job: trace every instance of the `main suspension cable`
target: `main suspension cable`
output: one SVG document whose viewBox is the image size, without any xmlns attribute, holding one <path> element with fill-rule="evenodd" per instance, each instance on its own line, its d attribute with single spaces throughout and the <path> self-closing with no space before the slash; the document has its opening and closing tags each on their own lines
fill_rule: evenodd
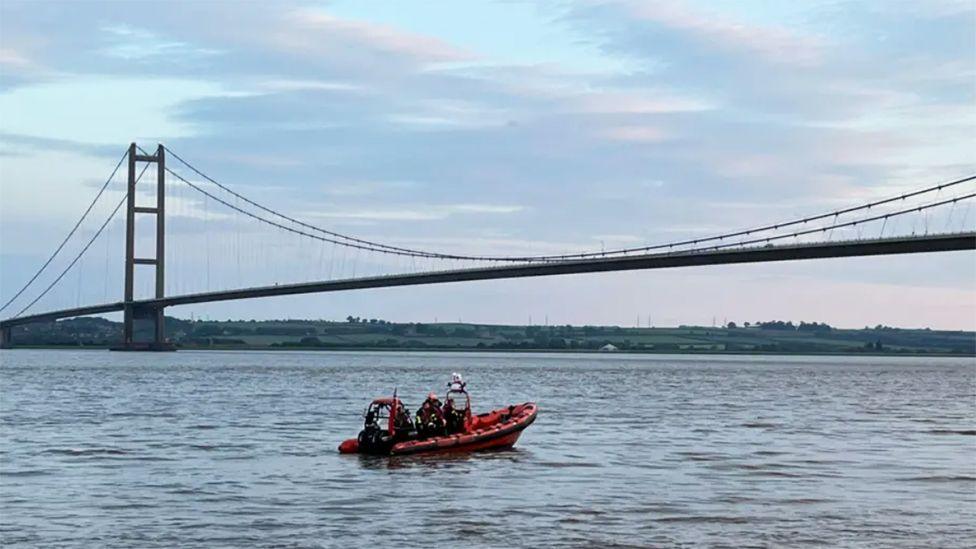
<svg viewBox="0 0 976 549">
<path fill-rule="evenodd" d="M 192 171 L 201 177 L 237 198 L 265 212 L 311 230 L 323 233 L 333 237 L 369 246 L 403 252 L 424 255 L 428 252 L 419 251 L 370 241 L 346 235 L 318 227 L 294 218 L 262 205 L 236 192 L 205 174 L 167 147 L 164 147 L 167 152 Z"/>
<path fill-rule="evenodd" d="M 820 220 L 874 207 L 906 199 L 962 184 L 976 179 L 976 175 L 973 175 L 919 190 L 861 205 L 805 218 L 799 218 L 784 222 L 697 239 L 692 239 L 663 244 L 612 250 L 605 252 L 594 252 L 579 254 L 571 254 L 565 257 L 580 258 L 633 253 L 651 251 L 651 250 L 693 245 L 769 231 Z"/>
<path fill-rule="evenodd" d="M 165 171 L 191 188 L 202 194 L 206 197 L 242 214 L 258 221 L 289 232 L 321 241 L 328 242 L 342 246 L 399 255 L 421 255 L 417 253 L 406 251 L 399 251 L 391 249 L 379 248 L 373 246 L 346 242 L 310 233 L 282 224 L 241 208 L 195 184 L 166 166 Z"/>
<path fill-rule="evenodd" d="M 0 306 L 0 313 L 4 310 L 23 294 L 54 260 L 87 217 L 106 189 L 115 176 L 125 159 L 127 154 L 127 150 L 122 156 L 106 181 L 105 181 L 96 195 L 82 215 L 60 244 L 38 270 L 16 294 L 12 297 L 2 306 Z"/>
<path fill-rule="evenodd" d="M 779 235 L 711 246 L 685 251 L 688 252 L 716 250 L 732 247 L 737 247 L 787 238 L 792 238 L 834 229 L 861 225 L 883 219 L 886 223 L 889 218 L 916 212 L 926 211 L 944 205 L 964 201 L 976 197 L 976 193 L 972 193 L 926 204 L 870 217 L 857 219 L 852 221 L 825 226 Z"/>
<path fill-rule="evenodd" d="M 42 293 L 11 318 L 16 318 L 20 316 L 28 310 L 48 293 L 71 269 L 97 239 L 115 216 L 128 197 L 128 192 L 122 196 L 122 199 L 116 206 L 112 212 L 82 249 L 59 275 L 56 279 L 49 284 Z M 138 182 L 149 166 L 147 163 L 135 181 Z"/>
<path fill-rule="evenodd" d="M 630 254 L 706 243 L 781 229 L 871 208 L 948 188 L 976 180 L 976 174 L 911 192 L 860 205 L 813 216 L 701 238 L 678 241 L 660 244 L 572 254 L 516 256 L 477 256 L 436 252 L 394 246 L 348 236 L 309 224 L 262 205 L 234 191 L 210 177 L 183 159 L 176 153 L 165 147 L 169 153 L 196 174 L 237 198 L 265 212 L 310 230 L 329 235 L 335 239 L 318 237 L 265 218 L 234 206 L 186 180 L 167 167 L 167 171 L 200 192 L 235 210 L 267 224 L 302 235 L 344 246 L 397 255 L 469 261 L 534 262 L 546 262 Z"/>
</svg>

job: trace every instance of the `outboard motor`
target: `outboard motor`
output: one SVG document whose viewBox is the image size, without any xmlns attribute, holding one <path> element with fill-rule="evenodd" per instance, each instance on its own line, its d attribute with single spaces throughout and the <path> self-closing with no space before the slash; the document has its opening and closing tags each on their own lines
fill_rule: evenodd
<svg viewBox="0 0 976 549">
<path fill-rule="evenodd" d="M 364 415 L 364 427 L 358 435 L 358 449 L 359 453 L 376 454 L 388 454 L 396 441 L 397 429 L 395 416 L 402 407 L 402 403 L 394 397 L 393 399 L 384 398 L 374 400 L 367 409 Z"/>
<path fill-rule="evenodd" d="M 376 454 L 388 454 L 394 442 L 393 439 L 385 429 L 381 429 L 377 424 L 373 423 L 372 425 L 366 425 L 362 431 L 358 434 L 358 448 L 361 453 Z"/>
</svg>

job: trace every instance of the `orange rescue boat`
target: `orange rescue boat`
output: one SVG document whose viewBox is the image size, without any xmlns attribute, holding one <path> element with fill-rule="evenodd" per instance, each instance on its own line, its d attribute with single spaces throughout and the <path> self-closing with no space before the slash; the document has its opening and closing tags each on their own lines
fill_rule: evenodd
<svg viewBox="0 0 976 549">
<path fill-rule="evenodd" d="M 346 454 L 355 453 L 385 455 L 402 455 L 439 452 L 463 452 L 490 449 L 510 448 L 516 443 L 522 431 L 534 422 L 538 413 L 537 404 L 530 402 L 509 406 L 478 415 L 470 415 L 470 399 L 465 391 L 449 391 L 445 401 L 452 404 L 463 420 L 454 433 L 442 433 L 432 436 L 422 436 L 412 429 L 406 409 L 396 396 L 375 399 L 364 413 L 365 425 L 358 437 L 346 440 L 339 445 L 338 452 Z M 464 401 L 457 398 L 463 393 Z"/>
</svg>

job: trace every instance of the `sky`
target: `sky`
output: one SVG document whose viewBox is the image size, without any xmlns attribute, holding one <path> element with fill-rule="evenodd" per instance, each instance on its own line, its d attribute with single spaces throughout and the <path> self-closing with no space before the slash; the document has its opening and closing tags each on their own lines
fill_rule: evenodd
<svg viewBox="0 0 976 549">
<path fill-rule="evenodd" d="M 4 2 L 0 3 L 0 296 L 5 303 L 48 257 L 94 197 L 130 141 L 150 150 L 159 142 L 242 195 L 320 227 L 394 245 L 457 253 L 512 255 L 608 249 L 697 237 L 829 211 L 976 173 L 976 5 L 971 1 L 689 1 L 161 2 Z M 893 326 L 976 330 L 976 255 L 958 252 L 909 256 L 842 259 L 580 275 L 350 292 L 176 307 L 167 313 L 198 318 L 344 318 L 349 315 L 393 320 L 555 324 L 679 325 L 768 320 L 819 321 L 842 327 Z M 300 281 L 426 268 L 406 261 L 350 252 L 253 223 L 171 179 L 167 209 L 167 293 Z M 80 262 L 31 312 L 117 298 L 121 291 L 121 224 L 116 218 Z M 124 192 L 122 172 L 61 255 L 5 317 L 42 290 L 95 232 Z M 956 231 L 976 224 L 976 212 L 954 211 L 918 222 Z M 152 224 L 140 219 L 140 251 L 151 239 Z M 151 274 L 139 271 L 138 290 L 145 296 Z M 151 196 L 151 187 L 140 182 L 140 201 Z M 189 180 L 209 185 L 181 166 Z M 906 233 L 909 227 L 868 229 Z"/>
</svg>

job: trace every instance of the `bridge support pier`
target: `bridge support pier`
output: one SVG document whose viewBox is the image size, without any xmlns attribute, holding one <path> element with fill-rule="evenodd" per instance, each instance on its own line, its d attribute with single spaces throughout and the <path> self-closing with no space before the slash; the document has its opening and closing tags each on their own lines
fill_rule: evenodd
<svg viewBox="0 0 976 549">
<path fill-rule="evenodd" d="M 111 349 L 117 351 L 175 351 L 176 347 L 165 339 L 165 324 L 164 309 L 160 307 L 141 306 L 130 304 L 124 309 L 125 323 L 124 343 Z"/>
<path fill-rule="evenodd" d="M 12 348 L 13 344 L 12 339 L 12 327 L 4 327 L 0 329 L 0 349 L 5 349 Z"/>
<path fill-rule="evenodd" d="M 166 341 L 163 307 L 141 307 L 134 304 L 134 282 L 136 265 L 152 265 L 155 272 L 155 299 L 165 298 L 165 148 L 159 144 L 155 155 L 145 155 L 137 154 L 137 145 L 131 142 L 128 155 L 128 187 L 126 217 L 126 251 L 125 266 L 123 343 L 112 350 L 143 351 L 176 350 L 173 346 Z M 140 207 L 136 205 L 136 162 L 155 163 L 157 172 L 156 193 L 156 204 L 152 207 Z M 136 214 L 149 214 L 155 216 L 155 258 L 136 258 L 135 253 L 135 240 Z M 136 320 L 150 320 L 153 325 L 151 340 L 141 342 L 136 340 Z"/>
</svg>

